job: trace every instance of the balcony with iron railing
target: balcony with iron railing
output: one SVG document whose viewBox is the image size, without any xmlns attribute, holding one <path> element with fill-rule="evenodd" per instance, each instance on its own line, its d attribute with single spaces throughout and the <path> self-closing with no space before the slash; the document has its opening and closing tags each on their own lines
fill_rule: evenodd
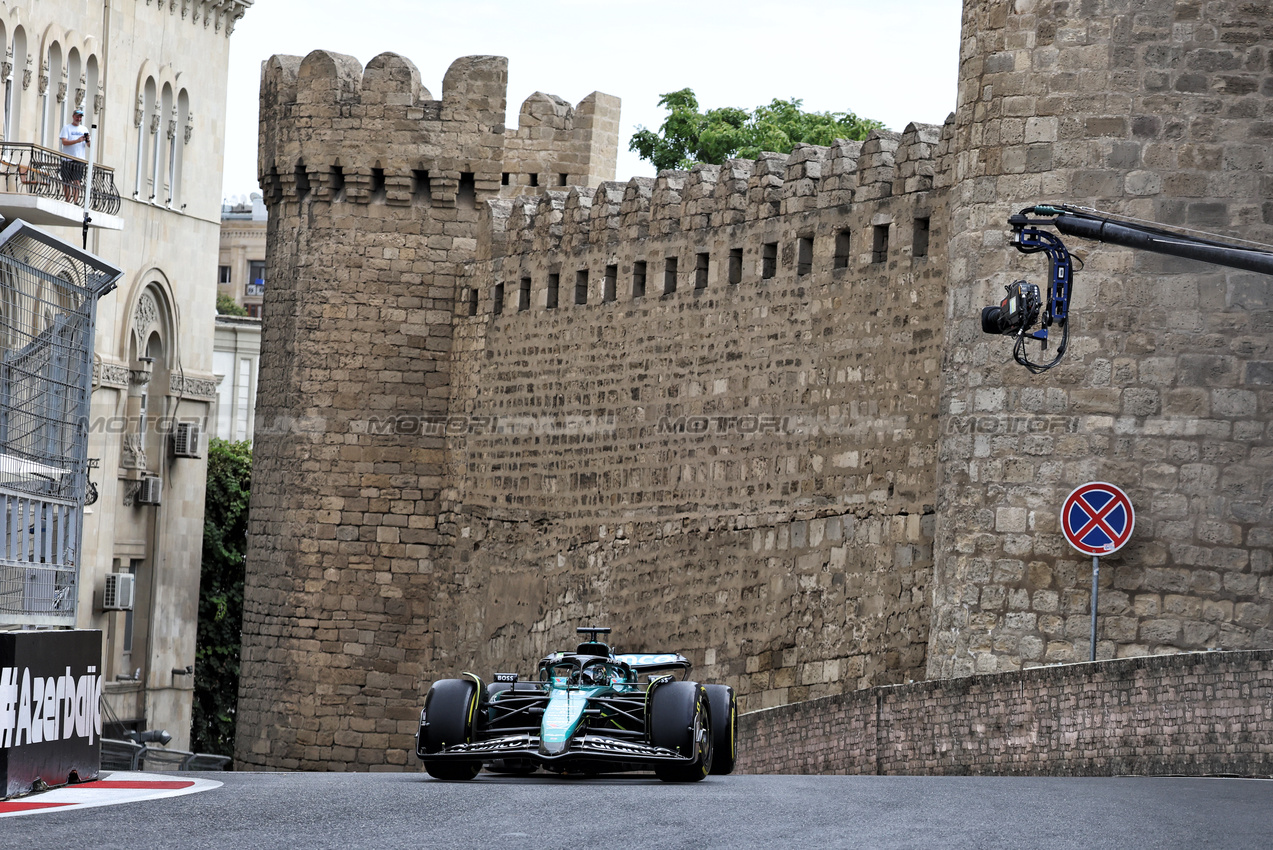
<svg viewBox="0 0 1273 850">
<path fill-rule="evenodd" d="M 0 142 L 0 214 L 9 220 L 21 219 L 38 226 L 78 226 L 84 223 L 84 196 L 87 162 L 32 143 Z M 92 187 L 89 199 L 89 227 L 121 230 L 124 222 L 118 215 L 121 203 L 112 168 L 94 163 L 92 169 Z"/>
<path fill-rule="evenodd" d="M 265 290 L 265 283 L 264 279 L 255 279 L 245 285 L 245 297 L 263 297 Z"/>
</svg>

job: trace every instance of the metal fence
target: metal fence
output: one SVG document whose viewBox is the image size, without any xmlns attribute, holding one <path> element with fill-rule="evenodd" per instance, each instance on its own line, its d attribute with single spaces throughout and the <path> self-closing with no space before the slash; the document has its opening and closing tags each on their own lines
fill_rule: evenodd
<svg viewBox="0 0 1273 850">
<path fill-rule="evenodd" d="M 37 195 L 65 201 L 82 207 L 84 180 L 87 162 L 35 144 L 0 142 L 0 177 L 4 192 Z M 91 207 L 93 211 L 114 215 L 120 211 L 121 201 L 113 180 L 113 169 L 95 163 L 93 169 Z"/>
<path fill-rule="evenodd" d="M 226 756 L 178 750 L 170 750 L 163 747 L 143 745 L 130 740 L 102 738 L 101 743 L 101 766 L 102 770 L 153 771 L 222 771 L 230 769 L 232 759 Z"/>
<path fill-rule="evenodd" d="M 87 433 L 97 299 L 115 287 L 122 271 L 19 220 L 0 231 L 0 625 L 74 625 L 82 521 L 87 479 Z"/>
</svg>

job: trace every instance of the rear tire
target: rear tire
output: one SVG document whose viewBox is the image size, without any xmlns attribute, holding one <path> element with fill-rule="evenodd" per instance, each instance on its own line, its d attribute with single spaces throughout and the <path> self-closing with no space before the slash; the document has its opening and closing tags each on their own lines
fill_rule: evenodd
<svg viewBox="0 0 1273 850">
<path fill-rule="evenodd" d="M 425 724 L 421 730 L 421 745 L 425 753 L 437 753 L 447 747 L 473 742 L 473 733 L 476 726 L 479 697 L 478 686 L 473 682 L 461 679 L 449 679 L 436 682 L 430 689 L 425 700 Z M 443 780 L 471 780 L 481 771 L 481 761 L 449 761 L 445 762 L 426 762 L 425 769 L 430 776 Z"/>
<path fill-rule="evenodd" d="M 736 761 L 737 750 L 736 743 L 737 709 L 734 691 L 731 687 L 723 685 L 706 685 L 710 708 L 713 740 L 713 749 L 711 771 L 712 775 L 728 775 L 733 771 Z"/>
<path fill-rule="evenodd" d="M 652 744 L 694 758 L 691 762 L 655 764 L 655 772 L 659 779 L 670 782 L 693 782 L 703 780 L 711 770 L 713 756 L 712 747 L 711 715 L 707 693 L 703 686 L 693 682 L 676 681 L 657 686 L 651 695 L 648 722 Z"/>
</svg>

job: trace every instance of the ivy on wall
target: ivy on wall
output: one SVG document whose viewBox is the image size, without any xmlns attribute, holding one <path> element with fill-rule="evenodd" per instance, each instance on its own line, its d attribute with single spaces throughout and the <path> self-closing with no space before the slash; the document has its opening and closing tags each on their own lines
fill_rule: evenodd
<svg viewBox="0 0 1273 850">
<path fill-rule="evenodd" d="M 214 438 L 209 440 L 193 709 L 191 738 L 194 751 L 233 756 L 239 674 L 244 577 L 251 470 L 251 445 L 247 442 L 231 442 Z"/>
</svg>

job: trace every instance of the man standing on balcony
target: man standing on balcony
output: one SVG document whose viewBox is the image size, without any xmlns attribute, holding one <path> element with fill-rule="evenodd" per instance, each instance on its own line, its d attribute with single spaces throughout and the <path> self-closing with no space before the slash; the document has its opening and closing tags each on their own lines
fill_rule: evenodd
<svg viewBox="0 0 1273 850">
<path fill-rule="evenodd" d="M 91 142 L 88 129 L 83 126 L 83 109 L 78 107 L 74 110 L 71 123 L 64 125 L 59 135 L 63 153 L 87 161 L 88 153 L 87 149 Z M 68 159 L 63 161 L 60 172 L 66 201 L 71 202 L 71 193 L 72 185 L 81 186 L 87 163 Z"/>
</svg>

